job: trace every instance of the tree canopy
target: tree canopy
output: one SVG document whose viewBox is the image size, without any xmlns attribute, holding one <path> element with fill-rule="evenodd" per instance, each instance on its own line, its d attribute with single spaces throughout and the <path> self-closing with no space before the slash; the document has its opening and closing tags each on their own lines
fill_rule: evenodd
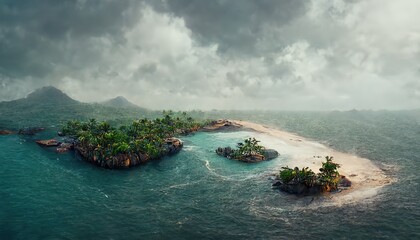
<svg viewBox="0 0 420 240">
<path fill-rule="evenodd" d="M 157 118 L 153 120 L 145 119 L 141 119 L 134 121 L 128 125 L 123 125 L 117 128 L 112 126 L 107 122 L 99 122 L 93 119 L 83 122 L 75 120 L 68 121 L 62 129 L 62 133 L 75 139 L 76 145 L 86 153 L 88 157 L 93 159 L 100 164 L 119 154 L 127 154 L 140 153 L 154 159 L 159 158 L 164 151 L 165 140 L 177 134 L 187 133 L 197 130 L 201 127 L 202 123 L 194 120 L 185 114 L 178 116 L 173 116 L 173 114 L 168 114 L 161 118 Z"/>
</svg>

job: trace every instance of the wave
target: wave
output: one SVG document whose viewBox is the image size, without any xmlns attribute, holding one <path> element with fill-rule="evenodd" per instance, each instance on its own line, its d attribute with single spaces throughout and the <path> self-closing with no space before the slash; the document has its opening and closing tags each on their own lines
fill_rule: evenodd
<svg viewBox="0 0 420 240">
<path fill-rule="evenodd" d="M 228 176 L 217 173 L 216 170 L 210 167 L 210 161 L 206 160 L 204 160 L 204 164 L 206 168 L 210 174 L 219 178 L 226 181 L 232 181 L 239 182 L 246 181 L 252 179 L 261 178 L 261 176 L 267 176 L 267 172 L 260 172 L 248 174 L 245 178 L 243 172 L 240 174 L 233 174 Z"/>
</svg>

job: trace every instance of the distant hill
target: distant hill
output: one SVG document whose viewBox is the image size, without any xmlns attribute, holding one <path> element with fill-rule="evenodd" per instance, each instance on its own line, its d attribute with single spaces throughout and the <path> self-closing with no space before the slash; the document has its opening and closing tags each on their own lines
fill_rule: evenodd
<svg viewBox="0 0 420 240">
<path fill-rule="evenodd" d="M 35 102 L 42 103 L 46 103 L 63 104 L 61 103 L 70 104 L 74 104 L 79 102 L 71 98 L 60 90 L 56 88 L 51 86 L 47 86 L 36 90 L 27 95 L 23 100 L 26 101 L 33 103 Z"/>
<path fill-rule="evenodd" d="M 159 113 L 153 111 L 138 107 L 122 97 L 118 97 L 107 101 L 107 104 L 87 103 L 76 101 L 60 90 L 52 86 L 48 86 L 36 90 L 30 93 L 26 97 L 17 100 L 0 102 L 0 129 L 16 129 L 31 126 L 40 126 L 44 127 L 55 126 L 72 119 L 86 120 L 91 118 L 95 118 L 99 120 L 117 121 L 119 123 L 145 117 L 154 117 Z"/>
<path fill-rule="evenodd" d="M 101 103 L 102 105 L 107 106 L 122 108 L 140 108 L 140 107 L 132 103 L 125 98 L 121 96 L 117 96 L 119 97 L 116 97 Z"/>
</svg>

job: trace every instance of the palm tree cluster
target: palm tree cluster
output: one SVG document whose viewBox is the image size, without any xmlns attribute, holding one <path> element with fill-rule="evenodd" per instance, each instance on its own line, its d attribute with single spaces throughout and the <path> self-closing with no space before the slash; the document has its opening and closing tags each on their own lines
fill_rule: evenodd
<svg viewBox="0 0 420 240">
<path fill-rule="evenodd" d="M 279 173 L 278 177 L 283 183 L 288 184 L 296 184 L 300 183 L 306 185 L 304 186 L 310 187 L 314 186 L 316 182 L 316 175 L 312 170 L 307 167 L 300 169 L 298 167 L 292 168 L 294 169 L 287 167 L 282 167 L 282 169 Z"/>
<path fill-rule="evenodd" d="M 243 143 L 241 142 L 237 144 L 237 149 L 232 150 L 232 152 L 230 155 L 231 158 L 238 159 L 250 157 L 258 155 L 263 156 L 264 151 L 265 147 L 258 145 L 259 141 L 254 138 L 247 138 L 249 139 L 245 139 Z"/>
<path fill-rule="evenodd" d="M 115 165 L 109 161 L 115 161 L 115 157 L 122 154 L 129 156 L 136 154 L 137 158 L 157 159 L 165 154 L 165 142 L 170 138 L 177 134 L 186 133 L 197 130 L 201 127 L 201 123 L 192 119 L 185 114 L 179 117 L 174 117 L 168 114 L 161 118 L 157 118 L 153 120 L 145 119 L 141 119 L 134 121 L 130 124 L 121 126 L 117 128 L 112 126 L 107 122 L 99 122 L 94 119 L 84 122 L 73 120 L 66 123 L 62 129 L 63 134 L 75 139 L 75 148 L 78 149 L 87 160 L 101 166 L 108 167 Z"/>
<path fill-rule="evenodd" d="M 326 162 L 322 162 L 322 168 L 318 169 L 321 171 L 316 175 L 312 170 L 307 167 L 300 169 L 297 167 L 293 168 L 286 167 L 282 167 L 277 177 L 282 183 L 287 184 L 302 184 L 309 188 L 311 187 L 318 186 L 322 187 L 324 190 L 329 191 L 336 190 L 338 184 L 340 173 L 339 175 L 338 168 L 341 166 L 338 164 L 333 162 L 333 157 L 326 156 Z"/>
</svg>

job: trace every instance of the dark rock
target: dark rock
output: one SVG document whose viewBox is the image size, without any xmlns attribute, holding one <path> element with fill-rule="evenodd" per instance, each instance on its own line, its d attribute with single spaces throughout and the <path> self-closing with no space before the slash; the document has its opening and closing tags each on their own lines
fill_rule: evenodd
<svg viewBox="0 0 420 240">
<path fill-rule="evenodd" d="M 62 137 L 65 136 L 63 132 L 59 131 L 58 133 L 57 131 L 57 135 Z"/>
<path fill-rule="evenodd" d="M 107 167 L 111 169 L 113 169 L 115 165 L 116 166 L 118 162 L 118 160 L 114 155 L 114 157 L 107 159 L 106 164 Z"/>
<path fill-rule="evenodd" d="M 182 141 L 180 139 L 174 138 L 167 138 L 166 140 L 165 138 L 165 142 L 164 149 L 165 147 L 165 152 L 170 155 L 177 153 L 182 149 L 183 145 Z"/>
<path fill-rule="evenodd" d="M 61 153 L 66 152 L 70 150 L 74 149 L 74 144 L 65 142 L 66 143 L 63 143 L 59 144 L 57 148 L 56 149 L 57 152 Z M 96 160 L 95 158 L 94 161 Z"/>
<path fill-rule="evenodd" d="M 276 182 L 272 184 L 272 186 L 277 187 L 281 185 L 282 183 L 280 181 L 276 181 Z"/>
<path fill-rule="evenodd" d="M 139 156 L 136 154 L 131 154 L 130 157 L 130 161 L 131 159 L 130 163 L 130 167 L 135 166 L 139 164 L 140 164 Z"/>
<path fill-rule="evenodd" d="M 63 137 L 65 138 L 61 138 L 60 141 L 63 143 L 68 143 L 73 145 L 77 145 L 75 144 L 79 141 L 77 139 L 70 137 Z"/>
<path fill-rule="evenodd" d="M 146 154 L 139 153 L 139 155 L 138 153 L 140 163 L 145 163 L 149 161 L 150 159 L 150 157 Z"/>
<path fill-rule="evenodd" d="M 301 195 L 312 195 L 319 194 L 326 191 L 323 186 L 318 185 L 310 186 L 306 186 L 305 184 L 299 183 L 289 183 L 285 184 L 280 181 L 276 181 L 272 186 L 281 190 L 282 191 L 292 194 Z"/>
<path fill-rule="evenodd" d="M 58 146 L 60 147 L 65 148 L 71 149 L 69 150 L 74 149 L 74 144 L 72 143 L 64 142 L 66 143 L 62 143 Z"/>
<path fill-rule="evenodd" d="M 220 148 L 216 149 L 216 153 L 220 156 L 226 157 L 230 157 L 230 156 L 232 153 L 232 149 L 229 147 L 224 148 L 218 147 Z"/>
<path fill-rule="evenodd" d="M 276 158 L 280 155 L 279 154 L 276 150 L 272 149 L 264 149 L 263 153 L 265 160 L 268 160 Z"/>
<path fill-rule="evenodd" d="M 244 162 L 250 163 L 254 163 L 259 162 L 266 160 L 264 156 L 259 154 L 253 154 L 255 155 L 246 156 L 236 159 L 237 160 Z"/>
<path fill-rule="evenodd" d="M 35 135 L 37 133 L 45 130 L 45 128 L 41 127 L 31 127 L 27 128 L 19 129 L 18 134 L 25 135 Z"/>
<path fill-rule="evenodd" d="M 341 176 L 341 177 L 338 183 L 338 187 L 351 187 L 352 183 L 349 179 L 342 175 Z"/>
</svg>

